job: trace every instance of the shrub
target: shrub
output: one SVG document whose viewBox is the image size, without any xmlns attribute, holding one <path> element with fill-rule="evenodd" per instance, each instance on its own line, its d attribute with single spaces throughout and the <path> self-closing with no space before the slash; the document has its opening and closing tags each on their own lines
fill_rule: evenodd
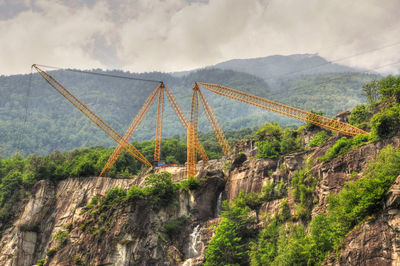
<svg viewBox="0 0 400 266">
<path fill-rule="evenodd" d="M 236 204 L 242 203 L 244 199 L 235 199 L 233 203 L 229 205 L 229 203 L 225 201 L 223 203 L 223 207 L 224 211 L 220 214 L 223 218 L 217 228 L 216 232 L 209 245 L 205 255 L 206 260 L 204 265 L 246 265 L 249 259 L 248 254 L 249 247 L 248 244 L 256 235 L 255 224 L 256 226 L 256 218 L 250 215 L 251 209 L 247 206 L 243 207 Z"/>
<path fill-rule="evenodd" d="M 381 97 L 381 101 L 382 100 L 387 102 L 400 103 L 400 76 L 395 77 L 391 75 L 390 75 L 385 78 L 378 81 L 379 93 Z"/>
<path fill-rule="evenodd" d="M 357 105 L 352 111 L 349 117 L 349 123 L 352 125 L 357 126 L 363 123 L 367 122 L 371 119 L 372 115 L 372 114 L 368 107 L 364 104 L 359 104 L 361 105 Z"/>
<path fill-rule="evenodd" d="M 101 205 L 104 206 L 111 205 L 115 203 L 123 201 L 126 197 L 127 193 L 123 188 L 116 187 L 107 191 L 106 195 L 101 199 Z"/>
<path fill-rule="evenodd" d="M 57 250 L 65 246 L 67 242 L 69 237 L 69 233 L 66 231 L 57 231 L 53 237 L 54 240 L 55 238 L 58 242 Z"/>
<path fill-rule="evenodd" d="M 37 263 L 37 266 L 43 266 L 46 261 L 46 260 L 44 257 L 43 259 L 39 259 Z"/>
<path fill-rule="evenodd" d="M 319 146 L 325 143 L 329 138 L 329 136 L 327 132 L 325 131 L 321 131 L 317 133 L 310 142 L 309 145 L 311 147 Z"/>
<path fill-rule="evenodd" d="M 338 156 L 343 154 L 350 150 L 352 145 L 352 140 L 345 137 L 343 137 L 337 141 L 332 147 L 328 149 L 324 155 L 320 157 L 320 160 L 324 162 L 325 162 L 337 157 Z"/>
<path fill-rule="evenodd" d="M 190 176 L 188 179 L 183 181 L 179 183 L 181 189 L 186 191 L 191 190 L 197 189 L 200 185 L 199 179 L 198 181 L 195 177 Z"/>
<path fill-rule="evenodd" d="M 80 257 L 78 256 L 74 256 L 74 259 L 75 265 L 80 266 L 86 265 L 85 264 L 84 260 Z"/>
<path fill-rule="evenodd" d="M 132 185 L 129 189 L 127 193 L 127 199 L 133 201 L 140 199 L 143 199 L 145 196 L 144 189 L 138 186 Z"/>
<path fill-rule="evenodd" d="M 146 178 L 145 183 L 148 186 L 144 190 L 146 195 L 148 195 L 152 203 L 154 209 L 158 210 L 162 207 L 166 207 L 167 206 L 174 201 L 177 195 L 178 185 L 174 184 L 171 178 L 172 174 L 165 172 L 157 174 L 153 174 Z"/>
<path fill-rule="evenodd" d="M 169 236 L 170 239 L 172 239 L 180 234 L 181 231 L 185 224 L 188 222 L 189 218 L 190 217 L 184 216 L 182 216 L 176 219 L 172 220 L 171 220 L 165 223 L 162 228 L 161 231 Z"/>
<path fill-rule="evenodd" d="M 57 248 L 54 248 L 47 250 L 46 255 L 47 253 L 47 256 L 51 258 L 52 257 L 56 254 L 57 250 Z"/>
<path fill-rule="evenodd" d="M 262 194 L 261 196 L 264 201 L 270 201 L 284 197 L 287 193 L 287 191 L 286 184 L 282 182 L 276 183 L 267 181 L 266 185 L 263 186 L 262 190 Z"/>
<path fill-rule="evenodd" d="M 371 122 L 371 135 L 373 140 L 377 140 L 391 137 L 399 133 L 400 129 L 400 107 L 396 106 L 388 109 L 383 110 L 372 117 Z"/>
<path fill-rule="evenodd" d="M 277 158 L 279 155 L 279 149 L 277 148 L 276 141 L 274 143 L 267 140 L 265 141 L 260 141 L 256 143 L 256 145 L 258 148 L 258 152 L 257 157 L 260 158 Z"/>
</svg>

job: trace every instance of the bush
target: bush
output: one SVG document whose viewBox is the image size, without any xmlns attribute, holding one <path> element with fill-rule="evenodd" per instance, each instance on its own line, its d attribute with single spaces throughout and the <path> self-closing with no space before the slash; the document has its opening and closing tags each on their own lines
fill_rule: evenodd
<svg viewBox="0 0 400 266">
<path fill-rule="evenodd" d="M 396 103 L 400 103 L 400 76 L 395 77 L 391 75 L 390 75 L 385 78 L 378 81 L 379 93 L 381 97 L 381 100 L 388 102 Z"/>
<path fill-rule="evenodd" d="M 320 160 L 324 162 L 325 162 L 337 157 L 338 156 L 344 154 L 351 149 L 352 143 L 352 139 L 350 139 L 346 137 L 343 137 L 337 141 L 332 147 L 328 149 L 324 155 L 320 157 Z"/>
<path fill-rule="evenodd" d="M 170 239 L 172 239 L 181 234 L 182 229 L 189 219 L 187 216 L 182 216 L 178 218 L 170 221 L 169 221 L 163 225 L 161 231 L 169 236 Z"/>
<path fill-rule="evenodd" d="M 47 256 L 51 258 L 52 257 L 56 254 L 57 250 L 57 248 L 54 248 L 47 250 L 46 255 L 47 253 Z"/>
<path fill-rule="evenodd" d="M 287 196 L 287 191 L 286 184 L 282 182 L 276 183 L 267 181 L 266 185 L 263 186 L 262 190 L 262 194 L 261 196 L 264 201 L 270 201 L 284 197 L 286 194 Z"/>
<path fill-rule="evenodd" d="M 200 185 L 199 179 L 198 181 L 195 177 L 190 176 L 188 179 L 183 181 L 179 183 L 181 189 L 186 191 L 191 190 L 197 189 Z"/>
<path fill-rule="evenodd" d="M 39 259 L 37 262 L 37 266 L 43 266 L 46 261 L 46 260 L 44 257 L 43 259 Z"/>
<path fill-rule="evenodd" d="M 58 231 L 53 237 L 54 240 L 55 238 L 58 242 L 57 250 L 58 249 L 59 249 L 66 245 L 67 242 L 69 237 L 69 233 L 66 231 Z"/>
<path fill-rule="evenodd" d="M 391 137 L 399 133 L 400 129 L 400 107 L 396 106 L 388 109 L 383 110 L 372 117 L 371 122 L 371 135 L 373 140 L 377 140 Z"/>
<path fill-rule="evenodd" d="M 116 187 L 107 191 L 106 195 L 101 199 L 101 205 L 104 206 L 111 205 L 115 203 L 123 201 L 126 197 L 127 193 L 123 188 Z"/>
<path fill-rule="evenodd" d="M 165 207 L 172 203 L 175 199 L 177 195 L 178 185 L 174 184 L 171 178 L 171 174 L 167 172 L 163 172 L 158 174 L 153 174 L 146 178 L 145 183 L 148 186 L 144 190 L 146 195 L 148 195 L 152 203 L 154 209 L 157 210 L 161 208 L 161 207 Z"/>
<path fill-rule="evenodd" d="M 146 196 L 145 195 L 143 188 L 133 185 L 129 188 L 129 189 L 127 193 L 127 200 L 136 201 L 134 200 L 142 199 Z"/>
<path fill-rule="evenodd" d="M 327 132 L 325 131 L 321 131 L 317 133 L 310 142 L 309 145 L 309 147 L 312 147 L 319 146 L 325 143 L 329 138 L 329 136 Z"/>
<path fill-rule="evenodd" d="M 364 104 L 359 104 L 361 105 L 357 105 L 352 111 L 349 117 L 349 122 L 351 125 L 358 126 L 363 123 L 367 122 L 371 119 L 372 115 L 371 110 L 370 112 L 369 107 Z"/>
</svg>

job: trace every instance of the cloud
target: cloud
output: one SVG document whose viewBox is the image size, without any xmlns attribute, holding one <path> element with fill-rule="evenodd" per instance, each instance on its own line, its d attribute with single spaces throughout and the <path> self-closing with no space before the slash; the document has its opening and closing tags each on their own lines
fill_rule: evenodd
<svg viewBox="0 0 400 266">
<path fill-rule="evenodd" d="M 277 54 L 316 53 L 330 60 L 343 59 L 336 62 L 356 67 L 373 69 L 386 64 L 400 61 L 400 21 L 397 14 L 400 4 L 399 0 L 356 0 L 352 1 L 288 0 L 284 1 L 262 0 L 194 0 L 129 0 L 98 1 L 88 0 L 59 1 L 37 0 L 26 9 L 8 5 L 10 16 L 0 21 L 0 59 L 3 63 L 0 67 L 0 73 L 5 74 L 25 72 L 33 62 L 66 67 L 87 68 L 118 68 L 138 72 L 158 70 L 167 72 L 191 69 L 213 64 L 234 58 L 246 58 L 259 57 Z M 378 70 L 395 72 L 399 65 L 392 65 Z M 395 43 L 399 44 L 372 52 L 372 50 Z M 358 56 L 348 56 L 368 52 Z M 7 4 L 8 0 L 0 0 Z"/>
<path fill-rule="evenodd" d="M 104 4 L 96 4 L 91 10 L 85 7 L 78 9 L 72 9 L 56 2 L 42 1 L 36 1 L 34 10 L 23 11 L 11 19 L 0 22 L 0 60 L 2 63 L 0 66 L 0 73 L 4 74 L 26 72 L 29 70 L 32 63 L 37 63 L 70 67 L 84 68 L 107 67 L 101 63 L 99 59 L 92 56 L 93 52 L 93 46 L 96 36 L 106 36 L 112 28 L 112 23 L 104 19 L 108 11 Z"/>
</svg>

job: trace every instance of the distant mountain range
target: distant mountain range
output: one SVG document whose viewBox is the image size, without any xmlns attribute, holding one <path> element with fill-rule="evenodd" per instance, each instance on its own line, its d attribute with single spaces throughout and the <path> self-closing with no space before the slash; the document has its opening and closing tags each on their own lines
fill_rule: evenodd
<svg viewBox="0 0 400 266">
<path fill-rule="evenodd" d="M 331 63 L 316 55 L 273 56 L 253 59 L 235 59 L 202 69 L 176 73 L 161 73 L 157 72 L 137 74 L 120 71 L 93 71 L 124 76 L 163 80 L 176 97 L 188 118 L 193 82 L 198 81 L 220 84 L 307 110 L 323 111 L 327 116 L 333 116 L 339 111 L 352 108 L 357 104 L 364 101 L 360 95 L 362 86 L 366 83 L 380 76 L 372 74 L 362 74 L 359 70 Z M 2 156 L 8 156 L 20 149 L 24 154 L 37 153 L 43 154 L 56 150 L 68 150 L 76 147 L 101 145 L 114 147 L 115 143 L 36 74 L 31 79 L 31 86 L 28 92 L 30 75 L 0 76 L 0 147 L 2 147 Z M 119 132 L 123 134 L 151 91 L 155 88 L 156 84 L 122 79 L 115 79 L 61 70 L 49 72 L 66 87 Z M 251 106 L 218 96 L 210 92 L 204 91 L 224 130 L 259 126 L 266 121 L 275 121 L 284 126 L 302 124 L 295 120 Z M 172 108 L 166 103 L 164 118 L 163 136 L 185 133 L 181 128 Z M 134 140 L 153 139 L 155 132 L 155 111 L 154 106 L 134 136 Z M 200 130 L 207 131 L 211 130 L 201 108 Z M 24 123 L 26 111 L 28 115 Z"/>
</svg>

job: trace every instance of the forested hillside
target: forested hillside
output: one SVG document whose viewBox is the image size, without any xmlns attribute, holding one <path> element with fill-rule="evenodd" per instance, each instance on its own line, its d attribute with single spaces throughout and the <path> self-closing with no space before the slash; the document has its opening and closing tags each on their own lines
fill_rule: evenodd
<svg viewBox="0 0 400 266">
<path fill-rule="evenodd" d="M 24 155 L 33 153 L 46 154 L 55 150 L 69 150 L 77 147 L 102 146 L 110 147 L 116 145 L 111 139 L 62 97 L 37 74 L 29 75 L 0 76 L 0 146 L 2 150 L 1 156 L 7 157 L 19 150 Z M 188 117 L 193 83 L 199 81 L 220 84 L 307 110 L 323 111 L 327 116 L 333 116 L 339 111 L 352 108 L 362 101 L 361 87 L 377 76 L 355 73 L 317 74 L 277 80 L 270 84 L 261 78 L 248 74 L 231 70 L 211 69 L 202 69 L 181 77 L 158 72 L 139 74 L 135 74 L 119 71 L 108 71 L 94 70 L 92 71 L 117 75 L 162 80 L 176 97 Z M 67 71 L 58 70 L 49 72 L 68 89 L 122 135 L 152 90 L 156 87 L 157 83 L 112 78 Z M 283 126 L 300 125 L 298 121 L 251 106 L 215 95 L 204 90 L 205 95 L 210 102 L 224 130 L 234 130 L 258 126 L 267 121 L 275 121 Z M 185 133 L 175 115 L 170 105 L 166 102 L 163 123 L 163 136 L 171 136 Z M 153 139 L 155 134 L 155 119 L 156 113 L 154 105 L 133 137 L 137 141 Z M 206 132 L 212 130 L 200 107 L 199 129 Z"/>
</svg>

